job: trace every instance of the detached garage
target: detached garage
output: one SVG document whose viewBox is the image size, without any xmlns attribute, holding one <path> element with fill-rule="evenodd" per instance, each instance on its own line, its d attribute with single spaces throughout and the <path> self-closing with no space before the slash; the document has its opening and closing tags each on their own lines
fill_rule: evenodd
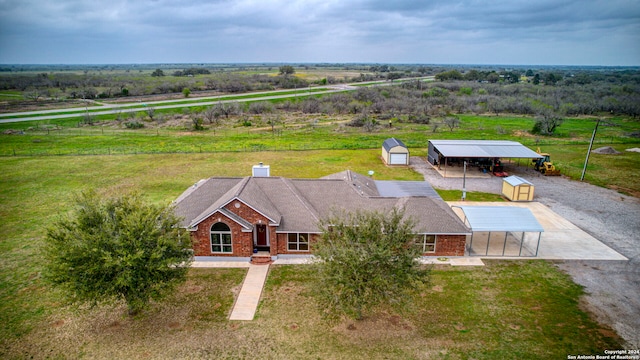
<svg viewBox="0 0 640 360">
<path fill-rule="evenodd" d="M 401 141 L 397 139 L 393 138 L 389 138 L 383 142 L 382 151 L 382 158 L 386 165 L 409 165 L 409 152 L 405 144 Z"/>
</svg>

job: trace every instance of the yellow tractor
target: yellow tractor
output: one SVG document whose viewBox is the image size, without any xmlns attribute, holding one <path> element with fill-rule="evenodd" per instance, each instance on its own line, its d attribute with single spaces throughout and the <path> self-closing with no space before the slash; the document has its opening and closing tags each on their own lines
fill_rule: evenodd
<svg viewBox="0 0 640 360">
<path fill-rule="evenodd" d="M 560 175 L 560 171 L 556 169 L 550 159 L 550 154 L 546 153 L 542 153 L 539 147 L 538 147 L 536 152 L 544 158 L 533 159 L 532 161 L 534 165 L 534 169 L 544 175 L 549 176 L 556 176 Z"/>
</svg>

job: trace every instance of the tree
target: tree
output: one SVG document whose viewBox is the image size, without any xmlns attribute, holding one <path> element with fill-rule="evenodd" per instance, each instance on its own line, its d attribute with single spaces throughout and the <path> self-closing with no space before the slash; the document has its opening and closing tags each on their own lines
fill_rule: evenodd
<svg viewBox="0 0 640 360">
<path fill-rule="evenodd" d="M 212 106 L 211 106 L 207 108 L 206 109 L 203 113 L 204 118 L 211 124 L 219 125 L 219 119 L 221 115 L 221 113 L 216 107 Z"/>
<path fill-rule="evenodd" d="M 533 81 L 532 81 L 534 85 L 538 85 L 540 82 L 540 75 L 537 73 L 536 73 L 533 78 Z"/>
<path fill-rule="evenodd" d="M 155 69 L 151 74 L 152 77 L 160 77 L 165 76 L 164 71 L 160 69 Z"/>
<path fill-rule="evenodd" d="M 395 209 L 389 213 L 385 214 L 374 212 L 338 213 L 320 221 L 323 232 L 320 238 L 314 245 L 314 254 L 318 260 L 316 266 L 318 274 L 314 289 L 318 296 L 319 304 L 327 316 L 336 318 L 342 315 L 361 320 L 365 313 L 382 304 L 403 304 L 411 290 L 416 286 L 428 282 L 428 269 L 421 267 L 417 260 L 422 250 L 414 245 L 413 221 L 404 219 L 404 211 Z"/>
<path fill-rule="evenodd" d="M 295 70 L 293 66 L 289 65 L 284 65 L 279 67 L 279 74 L 282 75 L 286 76 L 291 75 L 295 73 Z"/>
<path fill-rule="evenodd" d="M 459 127 L 460 121 L 460 119 L 454 116 L 447 116 L 443 121 L 444 124 L 449 128 L 451 132 L 455 129 L 453 128 Z"/>
<path fill-rule="evenodd" d="M 89 191 L 78 195 L 75 200 L 75 208 L 71 215 L 60 218 L 47 232 L 45 240 L 46 276 L 49 281 L 63 289 L 72 301 L 95 304 L 99 302 L 124 299 L 127 304 L 129 314 L 133 315 L 146 307 L 151 299 L 159 299 L 171 292 L 177 284 L 184 281 L 192 258 L 192 251 L 188 234 L 178 226 L 179 220 L 174 214 L 172 208 L 145 204 L 139 195 L 134 194 L 105 199 L 99 198 L 95 192 Z"/>
<path fill-rule="evenodd" d="M 188 88 L 187 87 L 183 88 L 182 92 L 185 98 L 188 98 L 191 92 L 192 91 Z"/>
<path fill-rule="evenodd" d="M 42 92 L 36 88 L 32 87 L 30 87 L 23 92 L 23 96 L 26 98 L 37 102 L 40 97 L 42 97 Z"/>
<path fill-rule="evenodd" d="M 439 73 L 435 75 L 435 79 L 439 81 L 458 80 L 463 80 L 463 75 L 457 70 L 451 70 L 445 72 Z"/>
<path fill-rule="evenodd" d="M 155 110 L 155 108 L 151 106 L 150 106 L 146 108 L 146 112 L 152 122 L 154 120 Z"/>
<path fill-rule="evenodd" d="M 500 79 L 500 77 L 496 72 L 492 72 L 487 75 L 486 80 L 490 83 L 497 83 Z"/>
<path fill-rule="evenodd" d="M 563 123 L 564 119 L 549 107 L 540 107 L 537 111 L 535 123 L 533 128 L 531 132 L 535 134 L 549 135 L 553 135 L 557 127 L 558 127 Z"/>
</svg>

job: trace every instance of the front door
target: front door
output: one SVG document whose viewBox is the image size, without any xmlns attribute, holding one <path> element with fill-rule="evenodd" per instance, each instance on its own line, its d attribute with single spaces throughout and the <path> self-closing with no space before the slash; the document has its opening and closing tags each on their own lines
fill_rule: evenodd
<svg viewBox="0 0 640 360">
<path fill-rule="evenodd" d="M 269 246 L 268 241 L 267 230 L 267 226 L 264 224 L 256 224 L 256 242 L 257 246 L 262 247 L 264 247 Z"/>
</svg>

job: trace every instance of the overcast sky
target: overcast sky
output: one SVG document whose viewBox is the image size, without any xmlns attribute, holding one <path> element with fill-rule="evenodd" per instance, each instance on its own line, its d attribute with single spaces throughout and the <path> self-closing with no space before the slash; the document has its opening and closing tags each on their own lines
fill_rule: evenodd
<svg viewBox="0 0 640 360">
<path fill-rule="evenodd" d="M 426 0 L 422 1 L 366 0 L 44 0 L 0 0 L 0 63 L 61 64 L 159 63 L 298 62 L 316 63 L 323 62 L 458 64 L 568 65 L 640 65 L 640 0 L 634 0 Z"/>
</svg>

